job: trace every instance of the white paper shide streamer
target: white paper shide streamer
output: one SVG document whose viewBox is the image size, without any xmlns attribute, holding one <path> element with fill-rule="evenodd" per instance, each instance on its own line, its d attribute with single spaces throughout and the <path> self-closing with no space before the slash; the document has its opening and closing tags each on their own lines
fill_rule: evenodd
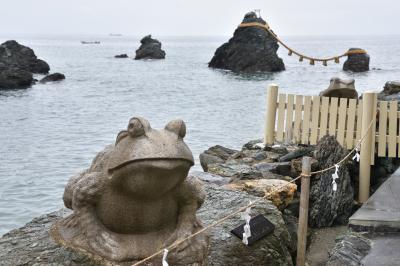
<svg viewBox="0 0 400 266">
<path fill-rule="evenodd" d="M 162 266 L 169 266 L 168 262 L 166 261 L 168 253 L 168 249 L 164 249 L 164 251 L 162 261 Z"/>
<path fill-rule="evenodd" d="M 360 157 L 358 145 L 355 149 L 355 153 L 356 152 L 354 156 L 353 155 L 352 160 L 356 160 L 358 163 L 360 161 Z"/>
<path fill-rule="evenodd" d="M 335 171 L 332 175 L 332 189 L 335 193 L 337 190 L 337 186 L 336 179 L 338 179 L 339 178 L 338 173 L 339 169 L 339 165 L 337 164 L 335 164 Z"/>
<path fill-rule="evenodd" d="M 244 225 L 244 230 L 242 242 L 246 245 L 248 245 L 248 238 L 251 237 L 250 220 L 251 219 L 250 212 L 251 207 L 248 207 L 242 215 L 242 220 L 243 218 L 246 222 L 245 227 Z M 251 205 L 251 202 L 250 203 Z"/>
</svg>

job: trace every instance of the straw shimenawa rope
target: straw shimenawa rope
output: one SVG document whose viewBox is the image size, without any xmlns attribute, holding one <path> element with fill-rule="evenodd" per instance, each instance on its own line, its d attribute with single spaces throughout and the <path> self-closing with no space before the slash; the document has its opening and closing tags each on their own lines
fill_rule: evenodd
<svg viewBox="0 0 400 266">
<path fill-rule="evenodd" d="M 264 29 L 272 35 L 275 39 L 278 42 L 283 46 L 289 51 L 288 55 L 290 56 L 294 54 L 300 57 L 299 58 L 300 63 L 304 59 L 305 59 L 309 60 L 311 65 L 314 65 L 316 61 L 322 62 L 324 66 L 327 66 L 327 62 L 330 61 L 334 61 L 335 63 L 339 63 L 339 59 L 346 56 L 350 55 L 359 54 L 364 54 L 368 53 L 365 50 L 361 49 L 349 50 L 346 52 L 340 55 L 331 57 L 323 58 L 319 58 L 308 56 L 294 50 L 284 43 L 270 28 L 268 24 L 264 24 L 256 22 L 250 22 L 248 23 L 242 23 L 238 26 L 239 28 L 248 27 L 258 27 Z"/>
<path fill-rule="evenodd" d="M 213 223 L 205 227 L 189 236 L 179 240 L 167 247 L 165 247 L 169 252 L 184 242 L 212 228 L 222 223 L 228 219 L 245 210 L 249 207 L 251 207 L 262 200 L 267 198 L 274 193 L 292 183 L 293 183 L 302 177 L 309 177 L 312 175 L 319 174 L 330 170 L 336 167 L 334 165 L 340 165 L 350 157 L 362 143 L 365 138 L 368 134 L 376 118 L 373 118 L 370 123 L 368 128 L 365 133 L 362 137 L 357 143 L 355 147 L 341 160 L 337 163 L 329 167 L 322 170 L 312 172 L 308 175 L 302 174 L 283 185 L 278 187 L 271 191 L 263 197 L 254 201 L 249 204 L 242 207 L 230 214 L 221 218 Z M 164 248 L 146 258 L 140 261 L 133 264 L 132 266 L 137 266 L 142 264 L 164 253 Z"/>
</svg>

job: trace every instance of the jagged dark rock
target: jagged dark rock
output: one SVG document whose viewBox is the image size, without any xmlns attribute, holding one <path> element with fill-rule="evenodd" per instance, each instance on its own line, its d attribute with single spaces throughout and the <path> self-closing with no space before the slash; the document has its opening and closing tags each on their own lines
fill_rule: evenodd
<svg viewBox="0 0 400 266">
<path fill-rule="evenodd" d="M 26 46 L 20 44 L 13 40 L 9 40 L 0 45 L 0 89 L 4 89 L 25 88 L 30 86 L 35 83 L 32 73 L 47 74 L 50 68 L 46 62 L 37 58 L 33 50 Z"/>
<path fill-rule="evenodd" d="M 40 83 L 44 83 L 58 81 L 63 80 L 65 79 L 65 75 L 60 73 L 53 73 L 49 75 L 48 75 L 42 79 L 41 78 Z"/>
<path fill-rule="evenodd" d="M 44 61 L 37 58 L 33 50 L 26 46 L 22 45 L 17 42 L 13 40 L 9 40 L 0 45 L 0 63 L 3 63 L 7 68 L 15 67 L 29 72 L 43 74 L 47 74 L 50 69 L 49 65 Z"/>
<path fill-rule="evenodd" d="M 128 55 L 126 54 L 122 54 L 118 55 L 115 55 L 115 58 L 128 58 Z"/>
<path fill-rule="evenodd" d="M 344 62 L 343 67 L 343 71 L 361 72 L 369 71 L 370 56 L 366 53 L 364 54 L 352 54 L 348 55 L 348 59 Z M 349 51 L 359 50 L 363 50 L 360 48 L 350 48 Z"/>
<path fill-rule="evenodd" d="M 309 219 L 309 225 L 312 227 L 327 227 L 336 224 L 345 224 L 352 213 L 354 193 L 348 168 L 346 164 L 341 164 L 338 173 L 339 178 L 335 180 L 337 184 L 337 191 L 333 191 L 332 180 L 332 174 L 334 173 L 334 169 L 314 176 L 311 179 L 310 200 Z M 315 153 L 315 158 L 318 162 L 318 169 L 324 169 L 330 167 L 343 159 L 347 152 L 337 141 L 334 136 L 329 136 L 327 135 L 319 140 Z"/>
<path fill-rule="evenodd" d="M 357 234 L 349 234 L 342 237 L 338 239 L 335 246 L 329 253 L 329 259 L 326 265 L 329 266 L 355 265 L 363 265 L 361 261 L 369 252 L 371 248 L 371 241 L 367 238 L 363 237 L 361 234 Z"/>
<path fill-rule="evenodd" d="M 285 224 L 281 213 L 270 201 L 261 199 L 242 192 L 227 190 L 210 185 L 206 185 L 207 198 L 197 215 L 202 221 L 205 226 L 249 203 L 251 201 L 259 200 L 251 210 L 251 215 L 264 214 L 275 226 L 274 232 L 270 235 L 261 239 L 251 246 L 246 246 L 237 238 L 230 233 L 231 230 L 243 223 L 240 213 L 229 219 L 219 226 L 215 227 L 208 232 L 210 236 L 210 246 L 208 258 L 208 265 L 266 265 L 293 265 L 291 256 L 295 243 Z M 84 254 L 78 254 L 56 244 L 49 235 L 48 231 L 53 223 L 71 212 L 66 209 L 36 218 L 22 228 L 13 230 L 0 238 L 0 265 L 103 265 L 100 261 L 95 262 Z M 125 262 L 118 265 L 130 265 Z"/>
<path fill-rule="evenodd" d="M 141 45 L 137 51 L 136 49 L 136 53 L 135 60 L 144 59 L 164 59 L 166 54 L 164 50 L 161 49 L 161 44 L 162 43 L 155 39 L 151 39 L 151 35 L 147 35 L 141 39 Z"/>
<path fill-rule="evenodd" d="M 239 152 L 236 150 L 231 149 L 218 145 L 217 145 L 212 147 L 200 154 L 200 157 L 199 155 L 201 165 L 204 171 L 208 172 L 208 165 L 211 164 L 218 163 L 222 163 L 226 161 L 232 154 Z"/>
<path fill-rule="evenodd" d="M 389 81 L 387 82 L 386 82 L 383 89 L 378 95 L 378 99 L 381 100 L 387 101 L 400 100 L 400 81 Z"/>
<path fill-rule="evenodd" d="M 278 44 L 274 37 L 263 28 L 252 26 L 254 27 L 240 27 L 236 29 L 232 38 L 217 49 L 214 56 L 209 63 L 209 67 L 221 69 L 226 69 L 235 72 L 253 73 L 258 72 L 275 72 L 285 70 L 285 67 L 282 59 L 277 56 Z M 266 23 L 262 18 L 257 16 L 254 12 L 250 12 L 245 15 L 242 23 L 257 22 L 266 25 Z"/>
<path fill-rule="evenodd" d="M 0 89 L 5 89 L 24 88 L 29 87 L 32 83 L 33 85 L 34 81 L 32 73 L 28 71 L 20 69 L 16 67 L 2 67 L 0 64 Z"/>
</svg>

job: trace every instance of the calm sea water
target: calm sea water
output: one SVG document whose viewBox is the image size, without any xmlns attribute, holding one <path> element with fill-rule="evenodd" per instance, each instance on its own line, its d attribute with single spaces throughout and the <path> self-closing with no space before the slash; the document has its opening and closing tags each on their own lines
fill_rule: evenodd
<svg viewBox="0 0 400 266">
<path fill-rule="evenodd" d="M 61 208 L 63 190 L 68 178 L 82 169 L 88 167 L 94 155 L 106 145 L 112 143 L 120 130 L 125 128 L 130 117 L 139 115 L 148 118 L 153 128 L 163 128 L 168 121 L 179 117 L 187 122 L 187 141 L 196 159 L 202 151 L 215 144 L 238 148 L 247 140 L 262 137 L 263 115 L 265 108 L 265 89 L 270 82 L 277 83 L 284 92 L 314 95 L 328 86 L 330 78 L 334 76 L 355 78 L 358 91 L 381 90 L 386 81 L 400 79 L 400 36 L 342 37 L 285 37 L 289 45 L 312 55 L 332 55 L 340 53 L 351 47 L 362 47 L 371 54 L 371 68 L 380 69 L 361 74 L 349 74 L 341 71 L 341 65 L 319 66 L 310 66 L 306 63 L 299 63 L 296 58 L 286 56 L 286 51 L 280 49 L 279 54 L 283 57 L 287 70 L 277 74 L 238 75 L 229 72 L 209 69 L 207 65 L 217 47 L 228 38 L 224 37 L 204 37 L 198 38 L 168 37 L 160 38 L 168 57 L 163 61 L 137 61 L 130 59 L 114 59 L 115 54 L 126 53 L 132 57 L 139 44 L 139 39 L 131 37 L 101 37 L 78 36 L 74 37 L 17 37 L 18 41 L 33 48 L 38 56 L 50 64 L 52 72 L 63 72 L 68 79 L 59 83 L 39 84 L 25 90 L 0 91 L 0 235 L 27 222 L 34 217 Z M 101 45 L 81 45 L 79 40 L 101 40 Z M 0 42 L 16 37 L 4 35 Z M 200 169 L 198 161 L 195 168 Z"/>
</svg>

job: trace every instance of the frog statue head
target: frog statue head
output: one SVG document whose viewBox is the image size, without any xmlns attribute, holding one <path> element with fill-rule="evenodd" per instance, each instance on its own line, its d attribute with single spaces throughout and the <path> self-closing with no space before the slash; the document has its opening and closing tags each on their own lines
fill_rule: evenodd
<svg viewBox="0 0 400 266">
<path fill-rule="evenodd" d="M 161 130 L 152 129 L 148 121 L 140 117 L 135 117 L 129 120 L 127 129 L 118 134 L 115 144 L 107 147 L 95 157 L 90 168 L 71 178 L 65 189 L 64 202 L 67 207 L 73 210 L 72 214 L 56 223 L 51 230 L 51 234 L 57 242 L 75 250 L 83 251 L 90 257 L 102 258 L 106 263 L 125 262 L 134 262 L 142 259 L 193 233 L 203 227 L 196 217 L 196 211 L 203 203 L 205 196 L 201 183 L 193 177 L 187 177 L 190 168 L 194 163 L 193 155 L 183 140 L 186 133 L 186 124 L 181 120 L 172 120 Z M 208 236 L 201 233 L 170 252 L 168 259 L 175 265 L 203 265 L 208 249 Z"/>
<path fill-rule="evenodd" d="M 183 140 L 186 133 L 186 128 L 185 123 L 181 120 L 174 120 L 168 123 L 164 130 L 156 130 L 151 128 L 149 122 L 142 118 L 132 118 L 129 122 L 127 130 L 119 133 L 108 163 L 108 169 L 113 185 L 117 186 L 136 197 L 147 198 L 155 198 L 160 197 L 183 182 L 187 176 L 190 167 L 195 163 L 191 152 Z"/>
</svg>

